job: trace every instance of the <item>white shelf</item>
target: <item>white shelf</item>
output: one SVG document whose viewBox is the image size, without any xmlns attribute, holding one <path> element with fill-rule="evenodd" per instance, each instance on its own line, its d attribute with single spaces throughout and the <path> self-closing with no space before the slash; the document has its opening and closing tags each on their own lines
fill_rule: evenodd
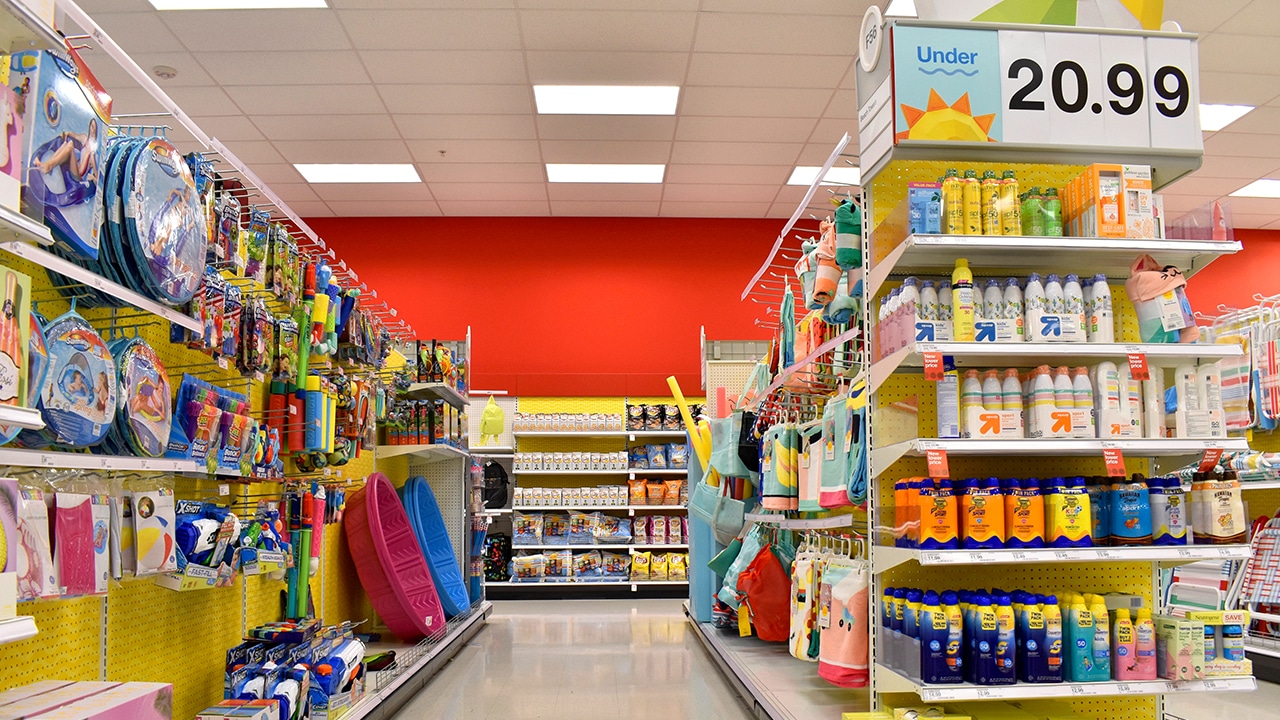
<svg viewBox="0 0 1280 720">
<path fill-rule="evenodd" d="M 45 427 L 41 412 L 37 409 L 5 405 L 0 405 L 0 425 L 5 425 L 27 429 L 39 430 Z"/>
<path fill-rule="evenodd" d="M 838 514 L 823 518 L 790 518 L 782 514 L 758 512 L 744 514 L 745 521 L 777 526 L 782 529 L 826 529 L 852 526 L 853 517 L 849 514 Z"/>
<path fill-rule="evenodd" d="M 0 466 L 39 467 L 66 469 L 114 470 L 131 471 L 207 474 L 206 465 L 194 461 L 123 456 L 98 455 L 80 452 L 47 452 L 13 448 L 0 448 Z"/>
<path fill-rule="evenodd" d="M 517 582 L 506 581 L 485 583 L 485 588 L 538 588 L 542 589 L 557 588 L 629 587 L 634 591 L 639 587 L 658 586 L 688 586 L 688 581 L 677 580 L 660 581 L 600 580 L 583 580 L 573 579 L 562 581 Z"/>
<path fill-rule="evenodd" d="M 944 685 L 924 685 L 908 678 L 887 667 L 877 664 L 875 670 L 875 681 L 878 693 L 915 693 L 925 702 L 1016 699 L 1065 697 L 1071 698 L 1161 694 L 1166 693 L 1248 691 L 1256 689 L 1256 680 L 1253 676 L 1211 678 L 1187 681 L 1114 681 L 1090 683 L 1022 683 L 1000 686 L 982 686 L 970 684 Z"/>
<path fill-rule="evenodd" d="M 914 561 L 925 567 L 956 565 L 992 565 L 1028 563 L 1162 561 L 1176 563 L 1210 560 L 1244 559 L 1250 557 L 1250 547 L 1246 544 L 1234 545 L 1199 545 L 1120 547 L 971 550 L 954 550 L 934 551 L 884 546 L 872 546 L 873 572 L 880 573 L 909 561 Z"/>
<path fill-rule="evenodd" d="M 514 452 L 514 448 L 510 446 L 480 446 L 471 448 L 471 454 L 475 457 L 498 457 L 511 456 Z"/>
<path fill-rule="evenodd" d="M 637 475 L 660 476 L 682 476 L 687 475 L 688 469 L 642 469 L 632 468 L 628 471 L 634 480 Z"/>
<path fill-rule="evenodd" d="M 513 510 L 509 508 L 499 508 L 497 509 L 483 509 L 473 514 L 483 516 L 498 516 L 511 514 Z"/>
<path fill-rule="evenodd" d="M 1150 253 L 1160 264 L 1177 266 L 1186 277 L 1202 269 L 1219 256 L 1239 252 L 1242 243 L 1147 239 L 948 235 L 909 235 L 882 260 L 873 264 L 868 273 L 868 296 L 875 297 L 890 274 L 936 274 L 950 276 L 957 258 L 967 258 L 975 276 L 985 277 L 1008 273 L 1047 272 L 1074 273 L 1082 277 L 1103 273 L 1111 280 L 1128 278 L 1134 257 Z"/>
<path fill-rule="evenodd" d="M 458 393 L 456 389 L 445 383 L 412 383 L 406 393 L 407 397 L 418 400 L 428 399 L 435 400 L 441 400 L 457 408 L 461 408 L 469 404 L 468 399 Z"/>
<path fill-rule="evenodd" d="M 0 37 L 4 38 L 5 43 L 4 48 L 6 52 L 25 49 L 64 50 L 65 43 L 55 30 L 38 17 L 19 0 L 1 0 L 0 5 Z M 19 47 L 19 45 L 29 45 L 30 47 Z"/>
<path fill-rule="evenodd" d="M 631 474 L 628 470 L 535 470 L 531 471 L 517 471 L 512 474 L 519 476 L 562 476 L 566 475 L 583 476 L 598 476 L 605 475 L 610 476 Z"/>
<path fill-rule="evenodd" d="M 685 430 L 576 430 L 574 431 L 518 431 L 513 433 L 514 437 L 518 438 L 625 438 L 632 440 L 650 438 L 686 438 Z"/>
<path fill-rule="evenodd" d="M 688 507 L 680 505 L 652 505 L 638 506 L 616 505 L 555 505 L 553 506 L 516 506 L 512 509 L 517 512 L 560 511 L 628 511 L 629 516 L 634 516 L 637 511 L 686 511 Z"/>
<path fill-rule="evenodd" d="M 1210 448 L 1220 448 L 1227 452 L 1248 450 L 1247 440 L 1242 438 L 1192 439 L 1019 439 L 997 440 L 967 439 L 915 439 L 873 449 L 870 460 L 877 473 L 883 473 L 901 457 L 923 457 L 928 449 L 944 449 L 949 456 L 1015 456 L 1068 457 L 1095 456 L 1101 458 L 1103 448 L 1119 448 L 1124 454 L 1134 457 L 1173 457 L 1197 455 Z"/>
<path fill-rule="evenodd" d="M 409 455 L 424 459 L 428 462 L 440 461 L 468 457 L 469 453 L 465 450 L 444 444 L 425 444 L 421 445 L 380 445 L 376 447 L 375 457 L 383 460 L 395 457 Z"/>
<path fill-rule="evenodd" d="M 0 241 L 0 249 L 18 257 L 85 284 L 105 294 L 123 301 L 135 307 L 151 313 L 182 327 L 195 331 L 203 331 L 203 324 L 194 318 L 96 274 L 81 266 L 21 240 Z"/>
<path fill-rule="evenodd" d="M 10 619 L 0 620 L 0 644 L 21 641 L 36 636 L 38 632 L 34 617 L 28 616 L 18 616 Z"/>
<path fill-rule="evenodd" d="M 1268 638 L 1261 638 L 1250 635 L 1245 638 L 1245 649 L 1247 653 L 1253 653 L 1275 658 L 1280 658 L 1280 641 L 1272 640 Z"/>
<path fill-rule="evenodd" d="M 1172 367 L 1184 363 L 1195 363 L 1202 360 L 1216 360 L 1244 355 L 1241 346 L 1234 344 L 1131 344 L 1007 342 L 1001 343 L 951 342 L 918 343 L 914 342 L 873 364 L 870 373 L 871 392 L 876 391 L 884 381 L 903 368 L 922 368 L 924 352 L 934 352 L 953 357 L 957 367 L 1028 367 L 1045 363 L 1074 366 L 1091 364 L 1099 359 L 1122 358 L 1129 354 L 1145 354 L 1151 367 Z"/>
<path fill-rule="evenodd" d="M 529 550 L 613 550 L 632 549 L 636 550 L 655 549 L 688 549 L 689 545 L 685 543 L 675 544 L 655 543 L 647 544 L 625 544 L 567 545 L 548 545 L 544 544 L 530 545 L 512 545 L 512 550 L 522 549 Z"/>
</svg>

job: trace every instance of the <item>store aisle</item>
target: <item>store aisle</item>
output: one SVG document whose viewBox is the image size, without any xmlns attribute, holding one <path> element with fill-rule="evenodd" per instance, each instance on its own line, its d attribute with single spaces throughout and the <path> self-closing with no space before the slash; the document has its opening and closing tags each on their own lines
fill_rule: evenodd
<svg viewBox="0 0 1280 720">
<path fill-rule="evenodd" d="M 487 626 L 395 717 L 401 720 L 423 718 L 527 720 L 601 720 L 703 719 L 734 720 L 751 716 L 703 648 L 686 620 L 679 600 L 561 600 L 543 601 L 496 602 Z"/>
</svg>

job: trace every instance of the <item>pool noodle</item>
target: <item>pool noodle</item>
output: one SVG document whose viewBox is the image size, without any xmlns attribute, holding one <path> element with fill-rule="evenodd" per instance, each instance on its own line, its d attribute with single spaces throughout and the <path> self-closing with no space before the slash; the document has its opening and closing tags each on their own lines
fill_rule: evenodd
<svg viewBox="0 0 1280 720">
<path fill-rule="evenodd" d="M 710 457 L 709 444 L 704 447 L 700 425 L 694 419 L 676 378 L 670 375 L 667 379 L 668 386 L 671 390 L 689 435 L 696 456 L 702 468 L 706 470 Z"/>
<path fill-rule="evenodd" d="M 312 538 L 312 531 L 308 527 L 298 531 L 299 536 L 298 555 L 298 593 L 296 618 L 305 618 L 308 614 L 308 599 L 311 555 L 310 550 Z"/>
<path fill-rule="evenodd" d="M 290 532 L 290 538 L 294 560 L 293 567 L 288 568 L 287 575 L 287 587 L 286 616 L 291 619 L 298 617 L 296 610 L 298 606 L 299 578 L 298 550 L 300 541 L 300 531 L 294 531 Z"/>
</svg>

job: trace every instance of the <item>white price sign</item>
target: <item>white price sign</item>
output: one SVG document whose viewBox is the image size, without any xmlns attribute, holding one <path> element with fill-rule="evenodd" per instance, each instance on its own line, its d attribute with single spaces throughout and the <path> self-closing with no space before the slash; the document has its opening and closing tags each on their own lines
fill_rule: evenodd
<svg viewBox="0 0 1280 720">
<path fill-rule="evenodd" d="M 1193 37 L 1163 34 L 1115 34 L 1090 32 L 1005 30 L 898 25 L 893 28 L 895 129 L 897 140 L 995 142 L 1024 144 L 1194 150 L 1202 147 L 1198 115 L 1198 51 Z"/>
</svg>

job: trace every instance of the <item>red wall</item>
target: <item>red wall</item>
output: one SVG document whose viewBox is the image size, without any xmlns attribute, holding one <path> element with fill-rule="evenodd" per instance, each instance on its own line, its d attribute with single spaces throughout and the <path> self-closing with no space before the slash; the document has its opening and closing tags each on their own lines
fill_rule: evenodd
<svg viewBox="0 0 1280 720">
<path fill-rule="evenodd" d="M 675 374 L 687 394 L 698 394 L 700 375 L 699 330 L 702 325 L 712 340 L 766 339 L 770 334 L 752 325 L 764 307 L 738 298 L 783 225 L 779 220 L 610 218 L 314 218 L 306 221 L 355 271 L 408 321 L 420 339 L 461 339 L 470 325 L 473 342 L 473 388 L 502 390 L 521 395 L 668 395 L 665 377 Z"/>
<path fill-rule="evenodd" d="M 1245 308 L 1256 305 L 1253 295 L 1258 292 L 1265 296 L 1280 294 L 1280 231 L 1252 229 L 1235 229 L 1235 238 L 1242 243 L 1243 250 L 1237 254 L 1220 258 L 1188 280 L 1187 292 L 1194 311 L 1217 316 L 1220 302 L 1228 307 Z"/>
</svg>

